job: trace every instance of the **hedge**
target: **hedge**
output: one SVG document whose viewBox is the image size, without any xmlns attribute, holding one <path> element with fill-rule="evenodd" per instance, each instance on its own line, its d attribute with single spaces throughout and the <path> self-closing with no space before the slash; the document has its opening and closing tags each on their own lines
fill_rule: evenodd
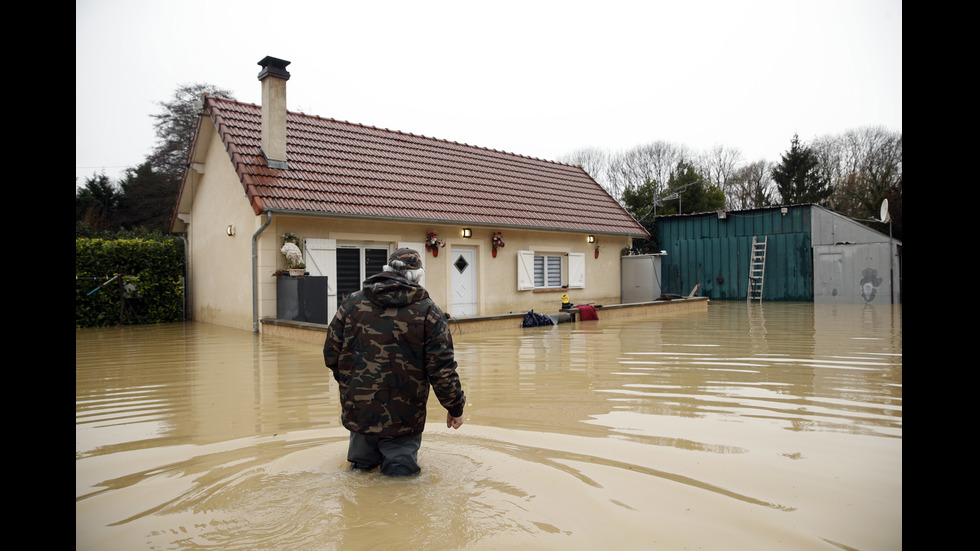
<svg viewBox="0 0 980 551">
<path fill-rule="evenodd" d="M 183 298 L 184 294 L 183 282 L 184 266 L 183 242 L 178 239 L 148 240 L 139 238 L 123 239 L 76 238 L 76 327 L 90 327 L 177 322 L 184 320 Z"/>
</svg>

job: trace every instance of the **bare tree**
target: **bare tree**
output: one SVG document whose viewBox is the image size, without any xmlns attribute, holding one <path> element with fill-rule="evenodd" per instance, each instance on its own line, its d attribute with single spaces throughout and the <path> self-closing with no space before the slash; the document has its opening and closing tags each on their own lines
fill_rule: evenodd
<svg viewBox="0 0 980 551">
<path fill-rule="evenodd" d="M 902 133 L 889 131 L 881 127 L 867 127 L 835 135 L 822 137 L 814 142 L 814 150 L 819 160 L 819 170 L 830 180 L 833 191 L 830 203 L 831 208 L 846 215 L 859 219 L 877 217 L 880 202 L 901 187 L 902 178 Z"/>
<path fill-rule="evenodd" d="M 772 163 L 764 160 L 760 160 L 737 168 L 733 175 L 727 179 L 726 200 L 727 208 L 731 210 L 740 210 L 764 207 L 772 205 L 776 193 L 775 184 L 772 178 Z"/>
<path fill-rule="evenodd" d="M 676 172 L 681 163 L 691 160 L 694 156 L 686 146 L 673 144 L 663 141 L 657 141 L 644 145 L 638 146 L 613 156 L 610 163 L 610 179 L 618 189 L 641 186 L 649 182 L 653 184 L 655 194 L 659 195 L 666 187 L 667 183 Z"/>
<path fill-rule="evenodd" d="M 736 183 L 732 181 L 736 176 L 744 160 L 740 149 L 718 145 L 713 148 L 699 155 L 695 162 L 699 172 L 704 175 L 708 183 L 724 191 L 726 195 L 726 207 L 730 209 L 737 208 L 733 205 L 738 201 L 733 201 L 731 196 L 737 194 L 736 190 L 730 188 Z"/>
<path fill-rule="evenodd" d="M 720 145 L 696 155 L 687 147 L 663 141 L 656 141 L 613 154 L 597 148 L 586 148 L 565 156 L 563 162 L 579 165 L 618 201 L 624 204 L 624 195 L 631 189 L 630 197 L 649 196 L 653 201 L 665 194 L 669 182 L 677 176 L 678 167 L 691 164 L 707 179 L 707 183 L 724 191 L 727 209 L 736 210 L 770 206 L 782 199 L 773 176 L 773 170 L 780 166 L 765 159 L 745 164 L 740 149 Z M 843 214 L 859 219 L 877 216 L 879 204 L 885 197 L 900 210 L 902 175 L 902 135 L 879 127 L 870 127 L 818 138 L 805 148 L 807 153 L 809 177 L 821 182 L 828 182 L 832 193 L 827 206 Z M 892 218 L 900 218 L 900 212 Z"/>
<path fill-rule="evenodd" d="M 596 148 L 584 148 L 562 157 L 560 161 L 569 164 L 579 165 L 618 201 L 622 201 L 624 190 L 652 184 L 654 193 L 660 194 L 681 163 L 691 160 L 694 156 L 686 146 L 672 144 L 661 140 L 644 145 L 637 146 L 622 152 L 612 153 Z"/>
<path fill-rule="evenodd" d="M 175 90 L 168 101 L 159 102 L 160 111 L 152 115 L 157 139 L 157 143 L 147 160 L 156 171 L 165 174 L 176 186 L 182 178 L 191 141 L 198 123 L 198 111 L 195 103 L 202 98 L 204 92 L 233 99 L 231 92 L 207 83 L 197 83 L 195 84 L 182 84 Z"/>
<path fill-rule="evenodd" d="M 579 166 L 612 196 L 616 201 L 620 200 L 622 189 L 617 189 L 613 186 L 609 177 L 610 157 L 609 153 L 604 150 L 593 147 L 578 150 L 560 157 L 557 161 L 568 164 Z"/>
</svg>

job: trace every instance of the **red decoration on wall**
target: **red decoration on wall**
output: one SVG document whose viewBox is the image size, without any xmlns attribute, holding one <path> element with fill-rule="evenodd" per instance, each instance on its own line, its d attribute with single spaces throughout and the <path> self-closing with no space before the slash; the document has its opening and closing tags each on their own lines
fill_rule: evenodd
<svg viewBox="0 0 980 551">
<path fill-rule="evenodd" d="M 501 232 L 496 232 L 492 237 L 491 243 L 492 245 L 492 256 L 495 258 L 497 255 L 497 251 L 498 247 L 505 247 L 505 241 L 503 237 Z"/>
<path fill-rule="evenodd" d="M 428 232 L 426 238 L 426 243 L 425 247 L 432 252 L 434 257 L 438 257 L 438 249 L 445 246 L 445 242 L 438 238 L 434 232 Z"/>
</svg>

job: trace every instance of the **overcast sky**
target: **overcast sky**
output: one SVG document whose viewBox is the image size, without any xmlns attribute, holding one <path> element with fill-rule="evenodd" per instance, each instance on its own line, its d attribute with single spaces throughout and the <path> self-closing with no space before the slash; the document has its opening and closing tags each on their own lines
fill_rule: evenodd
<svg viewBox="0 0 980 551">
<path fill-rule="evenodd" d="M 76 184 L 103 170 L 115 181 L 125 169 L 143 162 L 155 143 L 152 115 L 180 84 L 208 83 L 230 90 L 239 101 L 261 103 L 258 61 L 268 55 L 290 61 L 286 104 L 295 111 L 553 160 L 587 146 L 616 151 L 660 140 L 702 150 L 718 145 L 739 148 L 746 161 L 779 160 L 796 133 L 804 141 L 873 125 L 902 132 L 902 0 L 759 0 L 432 1 L 76 0 Z"/>
</svg>

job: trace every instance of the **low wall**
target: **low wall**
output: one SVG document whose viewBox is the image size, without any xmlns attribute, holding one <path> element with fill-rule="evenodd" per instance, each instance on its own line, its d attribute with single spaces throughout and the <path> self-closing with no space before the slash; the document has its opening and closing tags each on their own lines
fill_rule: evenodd
<svg viewBox="0 0 980 551">
<path fill-rule="evenodd" d="M 681 312 L 700 312 L 707 311 L 708 297 L 691 297 L 686 298 L 638 303 L 595 306 L 597 315 L 601 320 L 608 319 L 670 315 Z M 260 321 L 260 330 L 263 335 L 275 336 L 308 343 L 323 345 L 327 326 L 322 324 L 265 318 Z M 481 332 L 520 327 L 526 312 L 518 312 L 499 315 L 449 319 L 454 335 L 472 332 Z"/>
</svg>

